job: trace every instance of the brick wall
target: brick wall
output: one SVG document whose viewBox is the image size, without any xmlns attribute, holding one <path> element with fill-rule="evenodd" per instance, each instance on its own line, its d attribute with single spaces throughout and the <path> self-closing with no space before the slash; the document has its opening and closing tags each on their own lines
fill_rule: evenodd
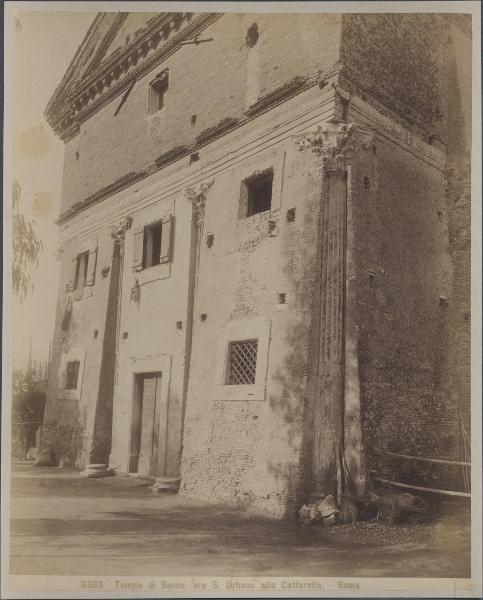
<svg viewBox="0 0 483 600">
<path fill-rule="evenodd" d="M 214 246 L 209 248 L 202 242 L 195 310 L 192 355 L 182 463 L 182 493 L 189 496 L 230 501 L 276 517 L 292 512 L 306 492 L 305 478 L 310 475 L 310 430 L 305 423 L 310 407 L 313 365 L 311 321 L 317 277 L 314 267 L 316 261 L 319 205 L 321 180 L 314 168 L 313 160 L 297 152 L 293 140 L 287 140 L 218 175 L 209 194 L 203 231 L 214 233 Z M 271 321 L 271 327 L 265 399 L 218 400 L 215 393 L 217 363 L 227 348 L 219 343 L 223 328 L 235 324 L 242 328 L 258 318 Z M 242 220 L 238 218 L 241 181 L 254 172 L 271 166 L 274 170 L 274 193 L 271 213 L 262 213 Z M 295 221 L 287 221 L 286 214 L 291 207 L 296 209 Z M 269 235 L 268 219 L 276 221 L 275 231 Z M 286 293 L 286 304 L 279 305 L 278 293 Z M 198 319 L 201 312 L 208 314 L 205 322 Z"/>
<path fill-rule="evenodd" d="M 355 164 L 352 183 L 352 205 L 354 224 L 354 253 L 357 299 L 353 308 L 358 329 L 358 353 L 363 433 L 368 469 L 374 468 L 380 473 L 396 475 L 409 483 L 434 483 L 441 474 L 434 469 L 422 467 L 420 463 L 389 462 L 379 453 L 380 449 L 427 457 L 458 458 L 458 412 L 449 386 L 448 359 L 450 340 L 448 305 L 451 277 L 451 264 L 448 249 L 448 217 L 444 193 L 444 175 L 442 171 L 411 155 L 395 144 L 377 138 L 374 160 Z"/>
<path fill-rule="evenodd" d="M 65 457 L 80 466 L 87 464 L 91 448 L 96 404 L 99 393 L 99 376 L 110 273 L 103 279 L 99 273 L 110 264 L 112 253 L 111 227 L 127 214 L 133 218 L 131 230 L 127 231 L 122 276 L 117 378 L 114 406 L 112 451 L 108 463 L 122 473 L 130 469 L 128 463 L 133 405 L 133 381 L 138 361 L 148 365 L 143 371 L 163 371 L 163 380 L 169 388 L 169 417 L 166 474 L 174 476 L 179 474 L 184 405 L 187 324 L 189 319 L 189 272 L 191 260 L 191 206 L 184 192 L 191 181 L 215 169 L 204 231 L 213 231 L 216 243 L 210 250 L 201 238 L 202 258 L 193 336 L 199 352 L 192 355 L 192 406 L 203 406 L 206 427 L 213 418 L 217 423 L 213 456 L 219 453 L 213 472 L 202 461 L 203 452 L 195 451 L 198 468 L 185 471 L 187 483 L 194 477 L 196 493 L 234 500 L 236 487 L 227 486 L 228 479 L 219 469 L 224 451 L 226 471 L 243 480 L 241 497 L 263 506 L 263 495 L 257 487 L 268 478 L 259 473 L 269 473 L 266 495 L 272 495 L 272 514 L 281 514 L 294 499 L 298 480 L 304 479 L 302 434 L 310 356 L 307 346 L 310 341 L 311 287 L 316 284 L 309 257 L 315 253 L 315 245 L 305 245 L 308 236 L 315 237 L 314 207 L 319 199 L 306 187 L 307 159 L 298 154 L 290 137 L 286 149 L 278 149 L 279 139 L 286 139 L 295 127 L 318 117 L 310 111 L 324 112 L 324 119 L 333 116 L 333 93 L 313 89 L 307 92 L 302 103 L 296 98 L 214 144 L 206 153 L 206 159 L 192 165 L 183 160 L 108 198 L 64 224 L 61 231 L 64 248 L 54 352 L 55 373 L 59 371 L 61 357 L 72 347 L 85 347 L 86 359 L 81 401 L 59 400 L 60 373 L 50 384 L 48 421 L 55 432 L 45 438 L 60 454 L 66 455 L 66 432 L 59 428 L 58 421 L 66 422 L 76 437 L 74 458 Z M 198 395 L 203 388 L 212 389 L 212 369 L 205 359 L 216 340 L 220 323 L 260 316 L 275 316 L 277 341 L 270 357 L 273 361 L 272 388 L 263 405 L 264 417 L 252 413 L 255 404 L 249 403 L 240 414 L 240 403 L 216 403 L 212 412 L 210 390 L 200 405 Z M 167 213 L 174 217 L 173 253 L 169 271 L 151 281 L 132 271 L 133 230 L 158 219 Z M 273 236 L 268 237 L 268 214 L 256 215 L 239 227 L 238 214 L 241 181 L 264 166 L 275 168 L 277 192 L 272 216 L 279 224 Z M 75 301 L 72 320 L 67 334 L 60 330 L 66 298 L 65 289 L 73 259 L 82 249 L 86 239 L 99 239 L 98 263 L 93 296 Z M 246 427 L 248 446 L 238 455 L 230 450 L 229 437 Z M 185 432 L 186 443 L 204 447 L 202 426 Z M 264 427 L 274 441 L 266 461 Z M 289 300 L 279 313 L 277 307 L 279 291 L 287 294 Z M 297 210 L 295 222 L 287 221 L 285 213 L 290 207 Z M 134 301 L 130 292 L 140 279 L 139 299 Z M 288 429 L 293 440 L 288 448 L 282 432 Z M 206 312 L 209 320 L 201 323 L 199 313 Z M 225 306 L 218 311 L 212 295 Z M 227 158 L 234 166 L 228 169 L 223 165 Z M 93 338 L 94 329 L 100 330 L 98 339 Z M 199 478 L 197 469 L 204 469 L 205 475 Z M 240 135 L 247 143 L 240 147 Z"/>
<path fill-rule="evenodd" d="M 130 172 L 139 170 L 170 149 L 193 143 L 201 132 L 228 117 L 241 117 L 246 108 L 247 74 L 247 57 L 249 52 L 257 52 L 259 75 L 258 92 L 261 96 L 298 76 L 304 76 L 318 70 L 324 74 L 331 71 L 337 59 L 340 19 L 339 15 L 275 15 L 227 14 L 203 31 L 201 38 L 213 38 L 213 42 L 184 46 L 161 65 L 136 83 L 118 114 L 114 114 L 121 100 L 121 95 L 92 116 L 81 128 L 79 134 L 65 145 L 64 176 L 61 212 L 98 190 Z M 159 115 L 151 117 L 147 113 L 148 86 L 154 75 L 169 67 L 170 79 L 160 134 L 154 122 Z M 258 23 L 260 36 L 256 46 L 250 49 L 245 44 L 246 31 L 254 22 Z M 196 123 L 191 123 L 191 116 L 196 114 Z"/>
<path fill-rule="evenodd" d="M 452 336 L 453 391 L 459 399 L 465 429 L 469 433 L 470 429 L 471 371 L 471 303 L 470 299 L 471 291 L 471 175 L 470 171 L 471 159 L 471 38 L 454 25 L 448 32 L 450 43 L 445 55 L 447 78 L 446 110 L 448 133 L 447 207 L 449 218 L 449 231 L 450 251 L 452 259 L 452 288 L 450 308 L 452 323 Z"/>
<path fill-rule="evenodd" d="M 388 147 L 377 152 L 377 167 L 364 166 L 370 187 L 369 191 L 356 173 L 354 211 L 361 216 L 359 239 L 365 241 L 354 252 L 365 256 L 367 271 L 359 273 L 366 285 L 357 284 L 364 306 L 359 304 L 363 321 L 359 343 L 359 369 L 369 467 L 383 465 L 372 449 L 375 443 L 381 444 L 386 433 L 395 449 L 410 454 L 463 459 L 463 445 L 459 412 L 468 433 L 470 422 L 470 221 L 471 67 L 471 41 L 469 19 L 464 15 L 346 15 L 343 20 L 341 59 L 344 64 L 342 85 L 389 117 L 431 144 L 446 143 L 447 168 L 443 178 L 431 185 L 431 169 Z M 419 464 L 392 460 L 383 467 L 408 481 L 432 482 L 437 487 L 462 485 L 461 468 L 423 467 Z M 393 281 L 382 262 L 391 260 L 395 259 Z M 379 198 L 376 212 L 372 213 L 374 198 Z M 437 295 L 444 295 L 441 306 L 437 305 Z M 359 197 L 365 210 L 359 212 Z M 382 45 L 387 51 L 377 52 Z"/>
<path fill-rule="evenodd" d="M 442 49 L 440 45 L 441 21 L 436 15 L 408 14 L 356 14 L 344 15 L 343 22 L 341 48 L 341 61 L 343 65 L 343 73 L 348 76 L 358 94 L 364 93 L 379 103 L 381 111 L 388 108 L 393 111 L 393 117 L 418 128 L 425 134 L 442 134 L 442 96 L 441 91 L 442 81 L 438 66 L 438 56 Z"/>
<path fill-rule="evenodd" d="M 314 388 L 314 298 L 319 282 L 316 268 L 319 239 L 320 177 L 313 158 L 296 152 L 291 129 L 335 119 L 333 107 L 322 114 L 332 93 L 313 88 L 200 151 L 200 160 L 190 167 L 187 157 L 84 212 L 63 226 L 64 250 L 45 431 L 45 444 L 54 444 L 60 456 L 82 466 L 87 461 L 93 429 L 110 274 L 99 275 L 112 259 L 110 226 L 129 213 L 137 226 L 169 209 L 176 218 L 174 255 L 170 275 L 142 285 L 140 301 L 132 302 L 132 231 L 127 234 L 120 324 L 119 363 L 111 464 L 127 471 L 133 388 L 133 361 L 160 358 L 154 371 L 170 369 L 169 392 L 172 411 L 167 475 L 179 473 L 184 407 L 184 373 L 187 357 L 185 330 L 177 332 L 175 322 L 189 320 L 189 274 L 192 249 L 191 209 L 183 192 L 187 185 L 212 176 L 202 234 L 195 298 L 192 347 L 182 462 L 182 494 L 231 501 L 277 517 L 292 512 L 310 488 L 311 467 L 312 403 Z M 357 333 L 357 381 L 367 466 L 388 474 L 395 466 L 379 459 L 377 445 L 413 454 L 454 457 L 458 411 L 452 390 L 449 353 L 453 326 L 458 375 L 464 395 L 468 395 L 469 341 L 468 317 L 469 199 L 464 160 L 454 160 L 457 173 L 444 180 L 442 172 L 427 162 L 412 148 L 391 141 L 388 133 L 398 121 L 432 133 L 440 130 L 440 110 L 446 111 L 432 51 L 425 43 L 434 21 L 410 16 L 345 16 L 343 60 L 366 81 L 349 84 L 375 106 L 385 105 L 386 129 L 380 126 L 375 156 L 355 161 L 350 175 L 353 270 L 351 317 Z M 215 41 L 183 47 L 150 74 L 137 82 L 116 117 L 120 97 L 93 115 L 66 147 L 62 211 L 127 173 L 139 170 L 169 149 L 194 142 L 199 133 L 226 118 L 241 116 L 247 107 L 247 92 L 263 95 L 295 77 L 320 70 L 322 76 L 332 71 L 338 59 L 341 17 L 334 15 L 248 15 L 226 14 L 202 33 Z M 264 400 L 220 400 L 213 388 L 223 327 L 259 320 L 271 321 L 266 391 Z M 99 245 L 97 273 L 92 296 L 76 300 L 69 332 L 61 332 L 68 268 L 86 238 L 96 231 Z M 272 212 L 239 220 L 240 181 L 269 166 L 275 170 Z M 86 359 L 81 401 L 59 399 L 60 358 L 73 347 L 85 347 Z M 153 75 L 168 66 L 171 78 L 163 121 L 155 127 L 147 112 L 147 86 Z M 437 472 L 398 465 L 400 477 L 432 482 Z M 253 49 L 245 47 L 246 30 L 256 21 L 261 37 Z M 398 79 L 381 91 L 376 82 L 385 81 L 399 59 Z M 457 121 L 445 125 L 450 139 L 459 128 Z M 286 220 L 287 209 L 296 208 L 295 221 Z M 356 121 L 361 117 L 350 109 L 345 118 Z M 214 246 L 206 245 L 206 233 L 214 234 Z M 279 305 L 278 293 L 286 293 L 286 305 Z M 247 67 L 248 52 L 258 55 Z M 386 43 L 393 29 L 395 44 Z M 389 47 L 388 56 L 379 49 Z"/>
</svg>

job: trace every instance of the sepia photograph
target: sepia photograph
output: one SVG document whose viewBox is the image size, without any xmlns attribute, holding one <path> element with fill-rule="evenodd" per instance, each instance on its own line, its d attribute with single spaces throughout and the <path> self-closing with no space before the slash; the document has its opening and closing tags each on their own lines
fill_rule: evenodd
<svg viewBox="0 0 483 600">
<path fill-rule="evenodd" d="M 2 464 L 2 598 L 347 597 L 481 597 L 481 20 L 479 2 L 17 2 L 4 3 L 4 126 Z"/>
</svg>

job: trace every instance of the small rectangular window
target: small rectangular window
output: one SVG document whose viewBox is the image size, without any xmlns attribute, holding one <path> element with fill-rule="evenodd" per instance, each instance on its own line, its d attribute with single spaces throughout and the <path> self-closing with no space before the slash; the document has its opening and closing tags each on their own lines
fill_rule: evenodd
<svg viewBox="0 0 483 600">
<path fill-rule="evenodd" d="M 76 271 L 75 276 L 74 289 L 82 288 L 85 287 L 87 279 L 88 264 L 89 258 L 89 252 L 87 251 L 82 253 L 77 256 L 76 265 Z"/>
<path fill-rule="evenodd" d="M 255 385 L 258 344 L 258 340 L 253 340 L 235 341 L 229 343 L 228 352 L 227 378 L 226 383 L 229 385 Z"/>
<path fill-rule="evenodd" d="M 149 85 L 149 101 L 148 110 L 149 114 L 153 114 L 164 108 L 165 100 L 165 95 L 168 89 L 169 81 L 168 71 L 166 70 L 159 74 Z"/>
<path fill-rule="evenodd" d="M 143 268 L 148 268 L 160 264 L 162 239 L 162 223 L 161 221 L 145 227 L 144 230 L 143 264 Z"/>
<path fill-rule="evenodd" d="M 69 361 L 66 365 L 66 380 L 65 389 L 69 390 L 73 390 L 77 389 L 79 372 L 80 365 L 80 361 Z"/>
<path fill-rule="evenodd" d="M 239 216 L 242 218 L 249 217 L 256 214 L 268 211 L 271 209 L 273 178 L 273 170 L 271 169 L 263 173 L 249 178 L 243 181 L 242 185 Z"/>
</svg>

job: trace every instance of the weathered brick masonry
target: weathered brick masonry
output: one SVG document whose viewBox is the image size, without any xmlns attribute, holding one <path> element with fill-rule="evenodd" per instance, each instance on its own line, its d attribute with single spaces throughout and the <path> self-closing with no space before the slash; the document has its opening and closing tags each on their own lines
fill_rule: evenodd
<svg viewBox="0 0 483 600">
<path fill-rule="evenodd" d="M 297 76 L 307 76 L 320 70 L 324 74 L 329 73 L 337 59 L 337 50 L 340 33 L 340 15 L 296 15 L 291 20 L 282 15 L 265 15 L 236 14 L 222 16 L 200 33 L 200 38 L 214 38 L 214 43 L 182 46 L 157 69 L 169 68 L 170 74 L 169 90 L 166 96 L 166 115 L 147 116 L 147 87 L 153 76 L 152 70 L 136 81 L 121 111 L 113 117 L 121 96 L 104 106 L 82 125 L 78 135 L 65 144 L 64 185 L 61 212 L 66 211 L 70 206 L 125 175 L 143 169 L 152 161 L 173 148 L 192 145 L 202 132 L 228 117 L 240 118 L 247 107 L 247 55 L 249 50 L 245 42 L 246 31 L 255 20 L 263 32 L 255 49 L 259 57 L 257 95 L 261 97 Z M 191 115 L 196 115 L 195 124 L 191 123 Z"/>
<path fill-rule="evenodd" d="M 278 518 L 290 513 L 311 494 L 336 492 L 334 448 L 342 445 L 352 481 L 359 491 L 367 485 L 371 469 L 415 483 L 431 481 L 435 487 L 461 484 L 461 474 L 388 459 L 379 450 L 452 458 L 461 457 L 460 412 L 468 430 L 469 408 L 469 181 L 468 34 L 465 16 L 428 15 L 121 14 L 99 15 L 48 107 L 47 117 L 66 143 L 60 224 L 63 250 L 53 357 L 43 438 L 61 458 L 79 466 L 104 461 L 117 470 L 180 480 L 180 494 L 236 503 Z M 245 386 L 228 381 L 231 348 L 240 342 L 256 343 L 256 368 Z M 250 183 L 270 175 L 270 207 L 251 210 Z M 66 385 L 66 368 L 74 362 L 80 369 L 76 387 Z M 156 75 L 166 86 L 155 110 L 151 109 Z M 85 286 L 79 285 L 79 266 L 86 251 L 89 257 Z M 157 251 L 159 265 L 148 258 Z"/>
<path fill-rule="evenodd" d="M 397 472 L 403 481 L 462 486 L 461 468 L 391 460 L 373 454 L 377 447 L 389 447 L 405 454 L 464 459 L 462 425 L 469 434 L 470 380 L 470 221 L 471 53 L 470 20 L 461 15 L 452 18 L 435 15 L 420 16 L 416 21 L 408 15 L 356 15 L 344 21 L 343 61 L 347 63 L 348 89 L 356 82 L 362 99 L 368 93 L 375 95 L 377 109 L 385 112 L 379 102 L 392 107 L 398 115 L 394 121 L 411 125 L 411 130 L 437 146 L 442 141 L 446 148 L 445 191 L 440 172 L 388 143 L 378 146 L 375 160 L 360 177 L 368 177 L 353 189 L 363 189 L 360 203 L 354 196 L 354 218 L 359 271 L 360 298 L 357 311 L 360 323 L 359 366 L 368 457 L 372 455 L 371 464 L 386 474 Z M 387 51 L 378 54 L 375 49 L 382 42 Z"/>
</svg>

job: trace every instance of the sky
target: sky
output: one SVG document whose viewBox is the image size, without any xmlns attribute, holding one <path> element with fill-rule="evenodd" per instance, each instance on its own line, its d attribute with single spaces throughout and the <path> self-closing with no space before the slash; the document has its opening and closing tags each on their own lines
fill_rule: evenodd
<svg viewBox="0 0 483 600">
<path fill-rule="evenodd" d="M 38 268 L 31 272 L 34 289 L 33 294 L 21 303 L 14 297 L 13 324 L 13 359 L 16 367 L 27 364 L 29 353 L 29 338 L 32 337 L 32 360 L 47 361 L 50 340 L 53 334 L 59 277 L 60 263 L 54 255 L 59 245 L 58 227 L 55 223 L 59 213 L 61 193 L 64 143 L 56 137 L 43 117 L 44 110 L 53 92 L 62 78 L 96 13 L 44 12 L 17 12 L 15 16 L 13 55 L 14 67 L 13 98 L 13 176 L 20 184 L 21 190 L 20 209 L 26 218 L 34 222 L 33 226 L 44 246 Z"/>
</svg>

